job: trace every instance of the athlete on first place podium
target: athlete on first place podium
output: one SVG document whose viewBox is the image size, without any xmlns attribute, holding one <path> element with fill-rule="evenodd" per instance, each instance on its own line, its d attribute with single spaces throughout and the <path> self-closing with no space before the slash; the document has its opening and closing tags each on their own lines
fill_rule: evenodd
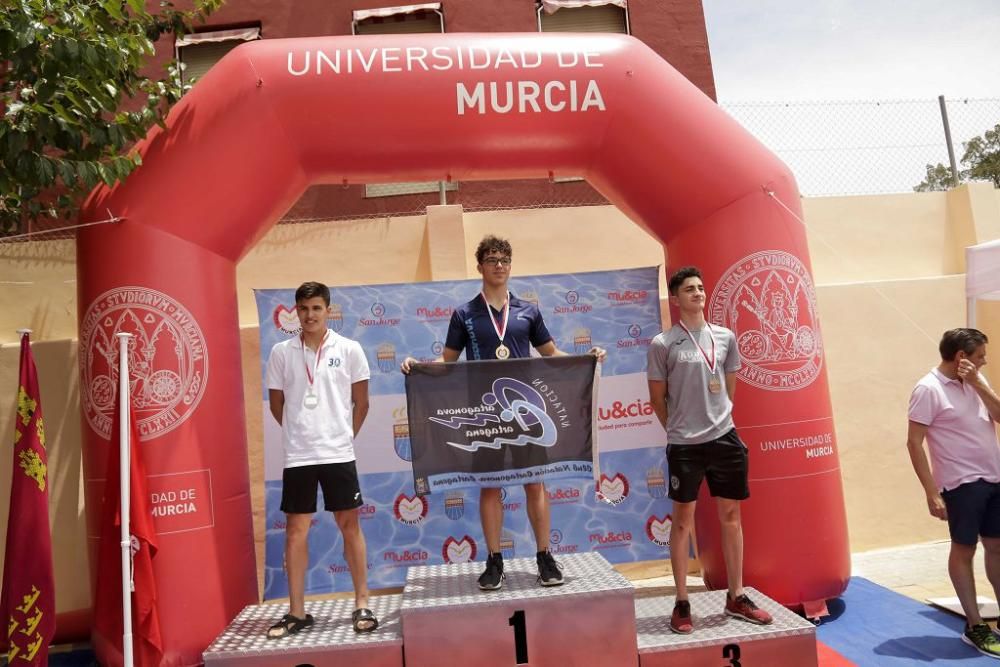
<svg viewBox="0 0 1000 667">
<path fill-rule="evenodd" d="M 512 262 L 512 246 L 507 240 L 488 234 L 479 244 L 475 253 L 478 271 L 482 276 L 482 288 L 479 295 L 455 309 L 452 315 L 442 356 L 438 361 L 456 362 L 464 349 L 467 360 L 529 358 L 532 346 L 542 356 L 564 355 L 547 330 L 538 306 L 513 296 L 508 287 Z M 503 520 L 502 488 L 483 487 L 480 491 L 480 517 L 488 549 L 485 569 L 478 581 L 481 590 L 500 590 L 505 579 L 503 558 L 500 549 Z M 543 586 L 555 586 L 564 583 L 561 568 L 549 550 L 550 506 L 544 483 L 525 483 L 526 508 L 537 546 L 538 582 Z M 537 447 L 518 447 L 511 450 L 514 468 L 546 464 L 545 449 Z M 502 465 L 506 450 L 477 450 L 475 465 L 485 470 L 495 470 Z M 416 359 L 408 357 L 401 363 L 401 371 L 407 375 Z M 589 352 L 602 361 L 607 356 L 603 349 L 594 346 Z"/>
</svg>

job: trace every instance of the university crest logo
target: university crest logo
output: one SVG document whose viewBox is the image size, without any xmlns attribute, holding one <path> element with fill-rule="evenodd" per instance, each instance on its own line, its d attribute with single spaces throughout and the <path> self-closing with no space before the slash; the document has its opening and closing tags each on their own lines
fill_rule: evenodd
<svg viewBox="0 0 1000 667">
<path fill-rule="evenodd" d="M 823 359 L 823 348 L 819 332 L 815 291 L 812 279 L 804 264 L 792 254 L 778 250 L 765 250 L 745 257 L 728 268 L 721 277 L 709 304 L 710 321 L 734 330 L 743 364 L 737 375 L 746 383 L 769 391 L 793 391 L 808 386 L 819 376 Z"/>
<path fill-rule="evenodd" d="M 135 409 L 140 440 L 147 441 L 174 430 L 193 413 L 201 399 L 208 379 L 209 362 L 205 339 L 198 323 L 184 306 L 164 293 L 144 287 L 129 286 L 112 289 L 100 295 L 88 307 L 83 319 L 80 332 L 81 396 L 84 413 L 89 424 L 97 434 L 106 439 L 110 437 L 119 383 L 118 333 L 133 334 L 128 344 L 129 381 L 132 404 Z"/>
</svg>

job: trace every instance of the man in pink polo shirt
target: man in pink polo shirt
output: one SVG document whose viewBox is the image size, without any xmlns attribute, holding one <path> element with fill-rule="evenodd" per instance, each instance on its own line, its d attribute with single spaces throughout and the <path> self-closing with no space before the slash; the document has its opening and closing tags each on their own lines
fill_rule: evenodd
<svg viewBox="0 0 1000 667">
<path fill-rule="evenodd" d="M 981 540 L 985 550 L 985 567 L 996 596 L 1000 600 L 1000 453 L 995 424 L 1000 418 L 1000 400 L 979 371 L 986 363 L 987 336 L 975 329 L 959 328 L 945 332 L 939 345 L 942 362 L 916 384 L 910 399 L 907 445 L 913 467 L 924 489 L 931 515 L 948 522 L 951 544 L 948 566 L 949 574 L 967 620 L 963 640 L 985 655 L 1000 659 L 1000 642 L 979 615 L 972 564 L 977 544 Z M 924 452 L 923 443 L 926 438 L 930 455 L 930 465 Z"/>
</svg>

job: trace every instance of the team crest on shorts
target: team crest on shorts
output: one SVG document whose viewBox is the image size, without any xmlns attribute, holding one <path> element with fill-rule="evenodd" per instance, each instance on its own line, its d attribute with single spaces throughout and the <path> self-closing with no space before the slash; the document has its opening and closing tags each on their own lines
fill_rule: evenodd
<svg viewBox="0 0 1000 667">
<path fill-rule="evenodd" d="M 331 303 L 327 322 L 329 327 L 336 332 L 340 332 L 343 328 L 344 322 L 342 305 L 335 303 Z"/>
<path fill-rule="evenodd" d="M 452 520 L 460 520 L 464 515 L 464 494 L 460 491 L 451 491 L 446 493 L 444 505 L 445 509 L 445 513 L 448 518 Z"/>
<path fill-rule="evenodd" d="M 647 470 L 646 477 L 647 490 L 650 496 L 658 499 L 666 496 L 666 488 L 664 474 L 661 468 L 657 467 Z"/>
<path fill-rule="evenodd" d="M 148 441 L 174 430 L 192 415 L 203 395 L 208 377 L 208 358 L 204 335 L 191 313 L 173 298 L 161 292 L 144 287 L 128 286 L 106 291 L 92 302 L 84 315 L 80 332 L 81 397 L 84 413 L 91 428 L 104 439 L 110 438 L 119 384 L 119 344 L 115 334 L 132 333 L 127 349 L 132 404 L 141 441 Z"/>
<path fill-rule="evenodd" d="M 384 373 L 390 373 L 396 371 L 396 350 L 394 345 L 390 343 L 383 343 L 377 347 L 376 353 L 377 365 L 380 371 Z"/>
<path fill-rule="evenodd" d="M 765 250 L 745 257 L 728 268 L 721 276 L 709 304 L 709 321 L 730 328 L 735 334 L 743 364 L 737 374 L 743 382 L 769 391 L 792 391 L 806 387 L 817 378 L 822 366 L 823 349 L 819 331 L 814 283 L 806 267 L 796 256 L 781 250 Z"/>
<path fill-rule="evenodd" d="M 394 422 L 392 427 L 393 433 L 393 443 L 396 454 L 401 459 L 407 461 L 412 461 L 412 452 L 409 428 L 406 412 L 406 407 L 393 409 L 393 413 Z"/>
<path fill-rule="evenodd" d="M 506 559 L 512 559 L 515 555 L 515 543 L 513 537 L 509 534 L 506 533 L 502 535 L 500 542 L 500 549 L 502 556 Z"/>
</svg>

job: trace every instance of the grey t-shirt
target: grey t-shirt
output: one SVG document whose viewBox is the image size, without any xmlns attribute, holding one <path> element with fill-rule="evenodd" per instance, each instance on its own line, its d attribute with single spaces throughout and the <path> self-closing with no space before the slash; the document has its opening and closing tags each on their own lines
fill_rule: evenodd
<svg viewBox="0 0 1000 667">
<path fill-rule="evenodd" d="M 691 335 L 711 359 L 713 337 L 715 339 L 715 376 L 721 384 L 721 392 L 713 393 L 708 389 L 712 374 L 702 353 L 680 326 L 675 324 L 668 330 L 657 335 L 650 344 L 647 357 L 647 379 L 667 382 L 667 443 L 672 444 L 699 444 L 713 441 L 735 427 L 732 418 L 732 404 L 725 389 L 725 374 L 739 371 L 741 363 L 734 333 L 728 329 L 713 324 L 691 331 Z"/>
</svg>

